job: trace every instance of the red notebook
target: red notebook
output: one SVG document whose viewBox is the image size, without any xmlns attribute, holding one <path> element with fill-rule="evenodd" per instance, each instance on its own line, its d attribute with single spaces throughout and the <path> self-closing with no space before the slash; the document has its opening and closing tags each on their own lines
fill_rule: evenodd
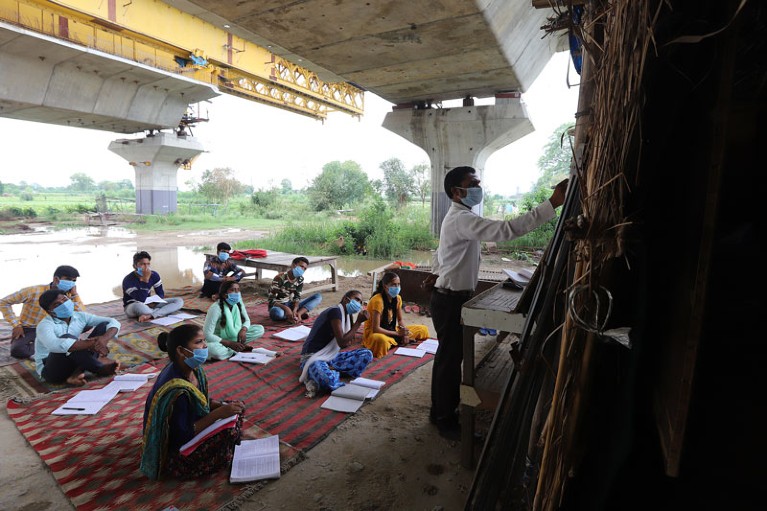
<svg viewBox="0 0 767 511">
<path fill-rule="evenodd" d="M 189 441 L 180 447 L 179 453 L 184 456 L 188 456 L 200 445 L 209 438 L 223 430 L 235 427 L 238 417 L 236 414 L 227 418 L 218 420 L 203 430 Z"/>
</svg>

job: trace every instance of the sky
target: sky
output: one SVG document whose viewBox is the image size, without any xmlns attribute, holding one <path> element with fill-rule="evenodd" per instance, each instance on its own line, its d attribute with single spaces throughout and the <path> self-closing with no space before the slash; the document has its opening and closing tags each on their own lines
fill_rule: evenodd
<svg viewBox="0 0 767 511">
<path fill-rule="evenodd" d="M 381 126 L 385 115 L 391 110 L 392 104 L 370 93 L 365 94 L 365 115 L 358 119 L 339 112 L 330 113 L 324 123 L 304 116 L 225 94 L 200 105 L 200 115 L 210 120 L 192 128 L 192 134 L 200 140 L 206 151 L 195 161 L 192 170 L 178 170 L 179 190 L 189 190 L 189 183 L 198 182 L 204 170 L 219 167 L 231 167 L 240 181 L 257 189 L 278 186 L 283 179 L 289 178 L 294 189 L 306 188 L 327 162 L 353 160 L 358 162 L 371 179 L 381 179 L 380 163 L 392 157 L 399 158 L 407 168 L 429 161 L 423 150 Z M 10 183 L 37 183 L 43 186 L 67 186 L 73 173 L 84 172 L 96 181 L 134 179 L 134 169 L 124 160 L 107 149 L 112 140 L 135 136 L 10 119 L 0 118 L 0 138 L 3 142 L 3 161 L 0 167 L 0 181 Z M 487 191 L 507 195 L 528 191 L 538 176 L 537 160 L 554 129 L 566 122 L 574 122 L 578 92 L 578 75 L 570 68 L 569 81 L 576 83 L 568 87 L 569 54 L 564 52 L 554 55 L 542 73 L 522 98 L 536 131 L 493 154 L 486 163 L 483 184 Z M 488 98 L 475 104 L 492 104 L 493 98 Z"/>
</svg>

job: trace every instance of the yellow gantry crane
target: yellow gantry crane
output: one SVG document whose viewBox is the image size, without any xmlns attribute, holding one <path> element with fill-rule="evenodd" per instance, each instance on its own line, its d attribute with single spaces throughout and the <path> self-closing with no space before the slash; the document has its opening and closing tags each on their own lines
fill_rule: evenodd
<svg viewBox="0 0 767 511">
<path fill-rule="evenodd" d="M 267 49 L 234 35 L 225 27 L 218 27 L 157 0 L 68 0 L 64 1 L 0 0 L 0 20 L 40 33 L 202 82 L 212 84 L 220 91 L 319 119 L 325 119 L 330 111 L 339 111 L 355 116 L 362 115 L 364 110 L 364 91 L 348 83 L 329 83 L 322 80 L 315 73 L 274 54 Z"/>
</svg>

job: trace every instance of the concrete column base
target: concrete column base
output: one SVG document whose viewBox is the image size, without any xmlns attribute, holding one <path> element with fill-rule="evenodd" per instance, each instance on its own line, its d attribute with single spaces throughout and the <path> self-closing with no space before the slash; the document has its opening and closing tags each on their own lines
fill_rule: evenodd
<svg viewBox="0 0 767 511">
<path fill-rule="evenodd" d="M 139 139 L 119 139 L 110 143 L 109 150 L 126 159 L 135 170 L 136 206 L 136 214 L 167 214 L 177 211 L 177 169 L 182 166 L 190 166 L 192 161 L 204 151 L 202 145 L 194 137 L 181 135 L 174 133 L 158 133 Z"/>
<path fill-rule="evenodd" d="M 535 130 L 517 94 L 510 98 L 496 98 L 496 105 L 458 107 L 454 108 L 413 110 L 403 109 L 388 113 L 383 123 L 384 127 L 424 149 L 430 157 L 432 172 L 431 230 L 437 236 L 451 202 L 444 191 L 444 177 L 449 170 L 458 166 L 472 166 L 482 177 L 485 163 L 493 152 Z M 482 215 L 482 204 L 474 209 Z"/>
</svg>

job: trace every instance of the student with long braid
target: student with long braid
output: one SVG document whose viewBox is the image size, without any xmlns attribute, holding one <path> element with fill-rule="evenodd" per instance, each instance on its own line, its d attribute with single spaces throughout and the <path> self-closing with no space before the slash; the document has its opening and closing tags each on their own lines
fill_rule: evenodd
<svg viewBox="0 0 767 511">
<path fill-rule="evenodd" d="M 370 318 L 364 325 L 362 344 L 373 352 L 374 358 L 380 358 L 387 354 L 390 348 L 399 345 L 406 345 L 413 341 L 425 340 L 429 335 L 428 328 L 424 325 L 415 325 L 405 326 L 402 315 L 402 298 L 400 294 L 401 289 L 399 276 L 393 272 L 385 272 L 369 302 L 367 308 Z"/>
<path fill-rule="evenodd" d="M 247 351 L 252 351 L 253 347 L 248 344 L 263 336 L 264 328 L 260 325 L 252 325 L 246 309 L 242 301 L 239 283 L 235 281 L 223 281 L 218 292 L 218 300 L 209 307 L 203 329 L 208 347 L 208 360 L 221 360 L 229 358 L 238 352 Z"/>
</svg>

